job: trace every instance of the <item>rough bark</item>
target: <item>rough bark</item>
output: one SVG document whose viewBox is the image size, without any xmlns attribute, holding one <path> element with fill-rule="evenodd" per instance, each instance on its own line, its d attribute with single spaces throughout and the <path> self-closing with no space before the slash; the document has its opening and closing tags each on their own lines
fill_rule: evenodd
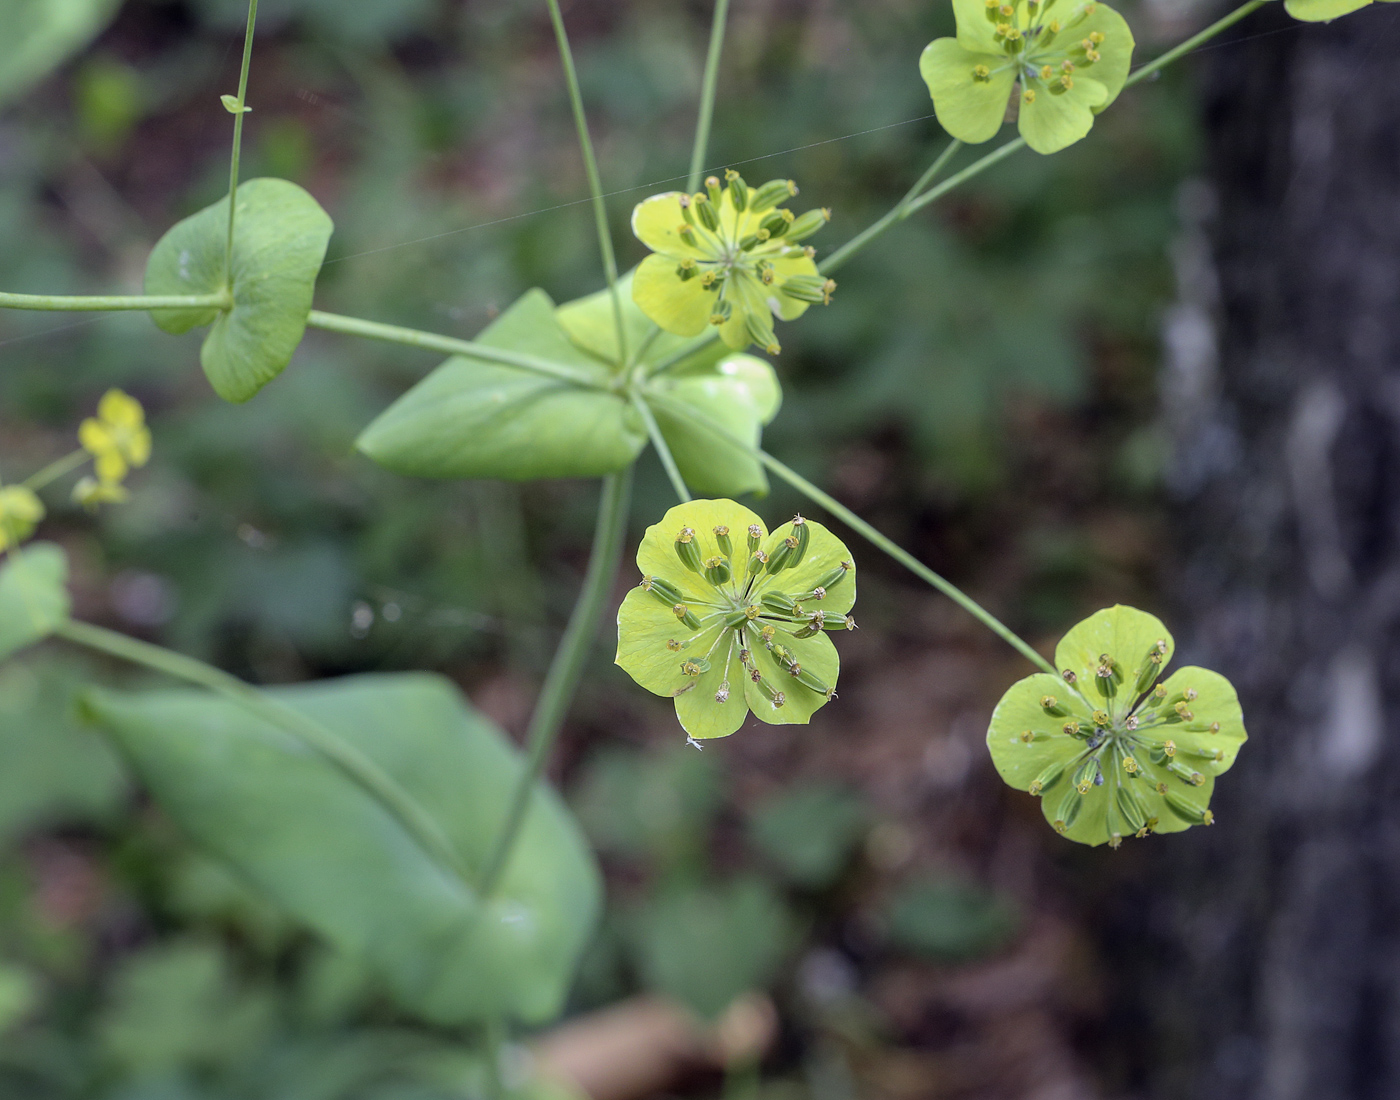
<svg viewBox="0 0 1400 1100">
<path fill-rule="evenodd" d="M 1156 1037 L 1150 1092 L 1158 1096 L 1242 1100 L 1324 1100 L 1400 1096 L 1400 561 L 1400 5 L 1378 4 L 1326 26 L 1291 26 L 1278 4 L 1241 28 L 1235 42 L 1201 58 L 1209 148 L 1208 182 L 1188 192 L 1182 207 L 1189 227 L 1177 256 L 1182 295 L 1170 322 L 1164 397 L 1178 452 L 1171 478 L 1181 550 L 1174 592 L 1183 658 L 1218 668 L 1238 685 L 1251 738 L 1234 770 L 1216 788 L 1217 827 L 1197 830 L 1157 858 L 1137 919 L 1149 924 L 1156 975 L 1142 1005 Z"/>
</svg>

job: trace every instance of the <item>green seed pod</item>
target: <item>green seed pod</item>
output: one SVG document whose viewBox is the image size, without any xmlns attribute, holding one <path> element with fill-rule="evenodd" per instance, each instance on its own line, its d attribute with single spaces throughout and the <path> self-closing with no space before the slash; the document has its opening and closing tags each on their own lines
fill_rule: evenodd
<svg viewBox="0 0 1400 1100">
<path fill-rule="evenodd" d="M 760 224 L 760 229 L 768 231 L 770 238 L 778 238 L 784 236 L 792 225 L 794 218 L 790 210 L 775 210 L 764 218 Z"/>
<path fill-rule="evenodd" d="M 731 578 L 732 573 L 729 561 L 718 555 L 705 560 L 704 565 L 704 575 L 710 583 L 717 586 L 727 583 Z"/>
<path fill-rule="evenodd" d="M 706 192 L 713 207 L 717 210 L 720 204 L 722 192 L 720 182 L 718 178 L 714 176 L 708 176 L 704 182 Z"/>
<path fill-rule="evenodd" d="M 1058 761 L 1046 768 L 1029 786 L 1028 791 L 1032 796 L 1040 796 L 1055 787 L 1072 761 Z"/>
<path fill-rule="evenodd" d="M 1047 694 L 1040 699 L 1040 707 L 1048 714 L 1057 717 L 1062 717 L 1069 714 L 1068 709 L 1061 704 L 1059 702 L 1055 696 Z"/>
<path fill-rule="evenodd" d="M 719 550 L 724 557 L 732 559 L 733 554 L 732 544 L 730 538 L 730 531 L 728 526 L 720 525 L 713 528 L 713 533 L 716 538 Z"/>
<path fill-rule="evenodd" d="M 816 233 L 830 221 L 831 213 L 828 208 L 819 208 L 808 211 L 797 217 L 788 230 L 786 236 L 789 241 L 799 241 L 804 240 Z"/>
<path fill-rule="evenodd" d="M 747 548 L 750 554 L 759 549 L 762 537 L 762 531 L 758 524 L 753 524 L 749 526 L 747 534 Z"/>
<path fill-rule="evenodd" d="M 771 575 L 775 575 L 785 568 L 794 548 L 792 544 L 793 540 L 784 540 L 775 550 L 770 557 L 767 564 L 767 572 Z"/>
<path fill-rule="evenodd" d="M 1128 786 L 1119 784 L 1116 799 L 1117 805 L 1125 820 L 1134 833 L 1140 832 L 1148 819 L 1147 813 L 1138 797 L 1137 793 Z"/>
<path fill-rule="evenodd" d="M 845 561 L 821 578 L 817 587 L 828 593 L 845 580 L 849 572 L 853 567 L 851 562 Z"/>
<path fill-rule="evenodd" d="M 737 610 L 729 613 L 723 621 L 724 629 L 732 629 L 741 627 L 749 621 L 749 617 L 746 610 Z"/>
<path fill-rule="evenodd" d="M 781 348 L 777 341 L 772 321 L 772 314 L 765 309 L 761 311 L 749 311 L 745 313 L 745 321 L 746 333 L 750 341 L 760 347 L 769 354 L 780 354 Z"/>
<path fill-rule="evenodd" d="M 1083 797 L 1076 787 L 1070 787 L 1063 795 L 1056 810 L 1055 829 L 1062 834 L 1068 830 L 1074 823 L 1078 816 L 1083 804 Z"/>
<path fill-rule="evenodd" d="M 1172 761 L 1166 765 L 1168 771 L 1184 781 L 1194 786 L 1201 786 L 1206 778 L 1199 772 L 1180 762 Z"/>
<path fill-rule="evenodd" d="M 676 538 L 675 545 L 678 557 L 683 564 L 693 572 L 698 573 L 702 572 L 702 565 L 699 547 L 695 540 L 695 533 L 692 527 L 683 527 Z"/>
<path fill-rule="evenodd" d="M 686 676 L 697 677 L 711 670 L 711 665 L 709 661 L 704 658 L 695 657 L 687 660 L 681 663 L 681 670 Z"/>
<path fill-rule="evenodd" d="M 694 208 L 696 216 L 702 226 L 711 232 L 717 232 L 720 226 L 719 216 L 713 204 L 705 193 L 701 192 L 695 195 L 693 199 Z"/>
<path fill-rule="evenodd" d="M 761 549 L 755 549 L 752 553 L 748 562 L 747 571 L 750 577 L 755 576 L 760 573 L 768 562 L 768 555 Z"/>
<path fill-rule="evenodd" d="M 833 616 L 828 616 L 825 620 L 822 628 L 826 631 L 831 632 L 843 630 L 853 630 L 857 629 L 854 616 L 847 614 L 844 619 Z"/>
<path fill-rule="evenodd" d="M 742 212 L 746 209 L 748 200 L 748 187 L 737 171 L 730 169 L 725 172 L 730 196 L 736 211 Z"/>
<path fill-rule="evenodd" d="M 688 607 L 685 603 L 677 603 L 672 609 L 678 619 L 691 630 L 696 630 L 700 627 L 700 622 L 697 616 Z"/>
<path fill-rule="evenodd" d="M 1073 778 L 1074 785 L 1080 794 L 1086 794 L 1096 784 L 1096 780 L 1101 783 L 1101 767 L 1097 757 L 1091 757 L 1077 769 Z"/>
<path fill-rule="evenodd" d="M 1175 815 L 1183 820 L 1192 824 L 1213 824 L 1213 814 L 1207 809 L 1197 805 L 1176 791 L 1169 791 L 1165 796 L 1165 801 L 1168 807 Z"/>
<path fill-rule="evenodd" d="M 789 616 L 796 614 L 798 610 L 797 604 L 791 596 L 785 594 L 769 592 L 762 595 L 760 602 L 765 609 L 773 614 Z"/>
<path fill-rule="evenodd" d="M 766 242 L 769 238 L 767 231 L 761 229 L 755 234 L 750 234 L 741 239 L 739 243 L 741 250 L 746 252 L 751 250 L 759 244 Z"/>
<path fill-rule="evenodd" d="M 680 591 L 675 586 L 665 579 L 657 577 L 644 577 L 642 587 L 648 591 L 657 599 L 668 606 L 672 606 L 683 601 L 683 597 Z"/>
<path fill-rule="evenodd" d="M 798 566 L 806 553 L 810 540 L 810 528 L 804 518 L 799 514 L 793 518 L 793 535 L 798 541 L 788 565 L 791 569 Z"/>
<path fill-rule="evenodd" d="M 799 193 L 797 186 L 792 180 L 772 180 L 758 187 L 750 197 L 749 208 L 755 213 L 762 213 L 795 196 Z"/>
<path fill-rule="evenodd" d="M 676 272 L 680 279 L 684 282 L 696 277 L 700 273 L 693 258 L 687 257 L 680 262 L 677 267 Z"/>
<path fill-rule="evenodd" d="M 786 698 L 784 692 L 776 689 L 765 677 L 759 676 L 755 681 L 759 688 L 775 709 L 780 708 L 786 704 Z"/>
</svg>

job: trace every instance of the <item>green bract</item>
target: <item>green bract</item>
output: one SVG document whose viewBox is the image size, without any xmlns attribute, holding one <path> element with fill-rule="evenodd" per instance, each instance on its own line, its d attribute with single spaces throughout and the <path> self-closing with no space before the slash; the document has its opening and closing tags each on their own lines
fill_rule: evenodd
<svg viewBox="0 0 1400 1100">
<path fill-rule="evenodd" d="M 309 194 L 295 184 L 279 179 L 254 179 L 238 187 L 232 265 L 232 309 L 177 309 L 152 311 L 153 320 L 163 331 L 179 334 L 199 326 L 213 324 L 200 352 L 203 368 L 218 396 L 232 402 L 246 402 L 287 366 L 301 340 L 311 308 L 315 284 L 333 228 L 331 219 Z M 183 295 L 217 293 L 226 289 L 228 197 L 174 225 L 158 242 L 148 261 L 144 290 L 151 295 Z"/>
<path fill-rule="evenodd" d="M 716 324 L 726 345 L 739 351 L 755 343 L 773 355 L 779 352 L 772 319 L 794 320 L 814 302 L 828 303 L 836 283 L 821 277 L 813 259 L 816 250 L 798 244 L 830 220 L 827 210 L 812 210 L 798 217 L 776 205 L 798 192 L 792 181 L 775 180 L 753 190 L 732 170 L 724 188 L 714 176 L 706 180 L 706 190 L 690 195 L 674 191 L 648 198 L 634 208 L 631 227 L 639 240 L 654 252 L 638 266 L 632 290 L 637 306 L 662 329 L 683 336 L 695 336 Z"/>
<path fill-rule="evenodd" d="M 688 421 L 667 412 L 662 401 L 682 402 L 755 446 L 781 404 L 781 390 L 772 366 L 757 357 L 733 353 L 715 342 L 691 351 L 689 341 L 658 330 L 632 301 L 630 272 L 619 283 L 628 356 L 620 356 L 611 294 L 606 290 L 557 307 L 543 290 L 530 290 L 476 338 L 483 345 L 528 354 L 579 375 L 579 384 L 467 356 L 452 357 L 402 397 L 365 429 L 356 445 L 373 460 L 403 475 L 430 477 L 497 477 L 511 479 L 599 475 L 617 471 L 636 459 L 647 440 L 646 426 L 626 394 L 630 379 L 640 399 L 647 401 L 687 483 L 699 492 L 733 494 L 768 491 L 762 466 L 750 454 L 693 427 Z"/>
<path fill-rule="evenodd" d="M 991 721 L 987 742 L 997 769 L 1007 784 L 1041 797 L 1044 815 L 1059 832 L 1080 843 L 1118 846 L 1123 836 L 1176 831 L 1214 820 L 1208 808 L 1215 777 L 1229 769 L 1246 737 L 1239 701 L 1231 684 L 1221 675 L 1199 667 L 1183 667 L 1161 683 L 1157 680 L 1174 652 L 1172 638 L 1158 618 L 1129 607 L 1117 606 L 1097 613 L 1075 626 L 1061 641 L 1055 654 L 1061 677 L 1040 673 L 1017 682 L 1001 699 Z"/>
<path fill-rule="evenodd" d="M 1314 22 L 1327 22 L 1358 10 L 1370 4 L 1376 0 L 1285 0 L 1285 8 L 1292 17 L 1301 21 Z M 1379 0 L 1379 2 L 1397 2 L 1397 0 Z"/>
<path fill-rule="evenodd" d="M 1054 153 L 1083 138 L 1092 128 L 1094 116 L 1110 104 L 1121 91 L 1130 69 L 1134 40 L 1128 25 L 1118 13 L 1100 2 L 1072 3 L 1068 0 L 954 0 L 958 37 L 935 40 L 924 50 L 919 67 L 931 94 L 939 122 L 954 138 L 971 143 L 986 142 L 998 132 L 1006 116 L 1009 97 L 1018 95 L 1018 129 L 1030 147 L 1043 154 Z"/>
<path fill-rule="evenodd" d="M 617 663 L 647 690 L 674 698 L 680 724 L 693 739 L 724 737 L 739 729 L 749 711 L 770 724 L 805 723 L 834 693 L 840 661 L 826 632 L 854 628 L 848 613 L 856 598 L 855 569 L 845 545 L 821 525 L 798 517 L 770 535 L 757 515 L 731 500 L 695 500 L 670 509 L 660 523 L 648 528 L 637 554 L 642 583 L 628 594 L 619 610 Z"/>
<path fill-rule="evenodd" d="M 0 560 L 0 659 L 43 639 L 69 618 L 70 603 L 67 587 L 67 556 L 56 544 L 39 542 L 18 550 L 12 550 Z"/>
</svg>

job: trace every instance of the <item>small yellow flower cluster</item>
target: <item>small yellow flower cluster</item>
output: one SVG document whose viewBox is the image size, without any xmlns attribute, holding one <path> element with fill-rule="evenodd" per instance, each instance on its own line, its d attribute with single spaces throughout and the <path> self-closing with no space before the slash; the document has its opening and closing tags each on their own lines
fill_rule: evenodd
<svg viewBox="0 0 1400 1100">
<path fill-rule="evenodd" d="M 11 549 L 27 539 L 44 516 L 45 510 L 41 501 L 31 490 L 21 485 L 0 487 L 0 552 Z"/>
<path fill-rule="evenodd" d="M 97 417 L 85 419 L 79 427 L 79 443 L 93 457 L 96 477 L 84 477 L 74 486 L 74 499 L 90 509 L 102 503 L 118 503 L 127 500 L 128 493 L 122 482 L 131 468 L 144 466 L 151 454 L 151 435 L 145 424 L 144 412 L 140 402 L 119 390 L 108 390 L 99 403 Z"/>
</svg>

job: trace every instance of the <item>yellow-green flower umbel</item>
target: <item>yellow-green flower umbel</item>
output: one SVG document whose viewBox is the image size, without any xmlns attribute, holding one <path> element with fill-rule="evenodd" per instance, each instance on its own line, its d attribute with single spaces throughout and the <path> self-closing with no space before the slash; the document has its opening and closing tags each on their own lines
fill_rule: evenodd
<svg viewBox="0 0 1400 1100">
<path fill-rule="evenodd" d="M 715 177 L 707 178 L 705 190 L 692 195 L 676 192 L 652 196 L 636 206 L 632 219 L 633 232 L 653 253 L 638 266 L 633 282 L 633 298 L 640 309 L 664 331 L 692 337 L 715 324 L 725 344 L 738 351 L 754 343 L 773 355 L 781 351 L 774 330 L 774 319 L 795 320 L 813 303 L 829 303 L 836 284 L 817 273 L 814 249 L 800 244 L 830 220 L 824 208 L 797 215 L 779 205 L 798 193 L 791 180 L 775 180 L 750 189 L 737 172 L 726 172 L 726 187 Z"/>
<path fill-rule="evenodd" d="M 22 485 L 0 486 L 0 552 L 12 549 L 28 539 L 45 514 L 45 508 L 33 491 Z"/>
<path fill-rule="evenodd" d="M 1055 0 L 954 0 L 958 37 L 935 40 L 924 50 L 919 67 L 931 94 L 939 122 L 955 139 L 978 144 L 995 136 L 1006 117 L 1009 100 L 1015 94 L 1019 131 L 1030 147 L 1043 155 L 1056 152 L 1086 136 L 1096 116 L 1120 93 L 1130 69 L 1134 40 L 1128 25 L 1119 14 L 1103 3 Z"/>
<path fill-rule="evenodd" d="M 149 460 L 151 449 L 151 436 L 145 424 L 144 413 L 140 402 L 119 390 L 108 390 L 99 402 L 97 417 L 84 420 L 79 427 L 79 442 L 94 458 L 95 470 L 101 482 L 111 485 L 119 484 L 132 467 L 141 467 Z"/>
<path fill-rule="evenodd" d="M 846 546 L 822 525 L 799 517 L 770 534 L 756 514 L 731 500 L 696 500 L 673 508 L 644 535 L 637 558 L 643 581 L 627 595 L 619 611 L 617 664 L 652 693 L 674 698 L 679 721 L 692 740 L 725 737 L 739 729 L 749 712 L 769 724 L 804 723 L 835 694 L 840 659 L 826 632 L 855 628 L 849 613 L 856 597 L 856 572 Z"/>
<path fill-rule="evenodd" d="M 1186 667 L 1158 682 L 1173 653 L 1173 639 L 1157 617 L 1129 607 L 1118 606 L 1098 612 L 1070 630 L 1055 649 L 1059 677 L 1044 672 L 1019 681 L 1003 696 L 993 715 L 987 739 L 995 766 L 1007 784 L 1041 797 L 1044 816 L 1059 833 L 1083 844 L 1118 846 L 1124 836 L 1177 831 L 1214 821 L 1209 806 L 1215 777 L 1229 769 L 1246 737 L 1240 705 L 1229 680 L 1204 668 Z"/>
</svg>

